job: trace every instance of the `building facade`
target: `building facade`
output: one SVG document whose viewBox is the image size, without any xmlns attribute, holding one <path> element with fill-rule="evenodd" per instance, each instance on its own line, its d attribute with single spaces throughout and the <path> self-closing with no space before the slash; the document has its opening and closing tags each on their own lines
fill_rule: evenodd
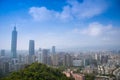
<svg viewBox="0 0 120 80">
<path fill-rule="evenodd" d="M 12 58 L 17 58 L 17 34 L 16 27 L 14 27 L 14 30 L 12 32 L 12 37 L 11 44 L 11 48 Z"/>
<path fill-rule="evenodd" d="M 29 40 L 29 55 L 34 55 L 35 53 L 35 45 L 34 40 Z"/>
</svg>

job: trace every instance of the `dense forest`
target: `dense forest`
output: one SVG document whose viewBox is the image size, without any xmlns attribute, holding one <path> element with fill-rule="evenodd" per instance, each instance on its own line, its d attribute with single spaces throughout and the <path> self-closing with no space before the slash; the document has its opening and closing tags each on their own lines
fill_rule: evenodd
<svg viewBox="0 0 120 80">
<path fill-rule="evenodd" d="M 72 78 L 68 78 L 58 69 L 53 68 L 43 64 L 35 62 L 35 63 L 32 64 L 27 66 L 22 70 L 15 72 L 13 72 L 9 75 L 5 77 L 0 79 L 1 80 L 72 80 Z"/>
</svg>

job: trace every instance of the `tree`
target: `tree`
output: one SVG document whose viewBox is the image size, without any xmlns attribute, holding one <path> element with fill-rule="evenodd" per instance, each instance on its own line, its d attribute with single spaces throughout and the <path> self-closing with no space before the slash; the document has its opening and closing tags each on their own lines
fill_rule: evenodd
<svg viewBox="0 0 120 80">
<path fill-rule="evenodd" d="M 1 80 L 73 80 L 75 79 L 68 78 L 58 69 L 53 68 L 51 67 L 47 67 L 49 66 L 39 63 L 36 62 L 30 65 L 25 67 L 25 69 L 15 72 L 12 73 L 8 76 L 4 78 L 1 78 Z"/>
<path fill-rule="evenodd" d="M 94 80 L 95 79 L 95 75 L 93 74 L 85 74 L 85 80 Z"/>
</svg>

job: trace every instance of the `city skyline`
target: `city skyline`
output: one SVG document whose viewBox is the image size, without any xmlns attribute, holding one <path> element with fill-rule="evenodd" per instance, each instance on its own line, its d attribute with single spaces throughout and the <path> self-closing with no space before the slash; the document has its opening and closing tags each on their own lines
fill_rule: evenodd
<svg viewBox="0 0 120 80">
<path fill-rule="evenodd" d="M 49 48 L 54 45 L 59 49 L 85 49 L 83 48 L 90 49 L 90 50 L 95 48 L 96 49 L 120 49 L 120 37 L 119 39 L 120 31 L 120 18 L 119 14 L 120 14 L 119 4 L 120 4 L 119 0 L 108 0 L 110 1 L 104 0 L 88 0 L 90 1 L 84 0 L 53 0 L 53 2 L 50 0 L 40 0 L 42 1 L 36 0 L 37 1 L 31 0 L 25 1 L 5 0 L 7 1 L 4 0 L 0 1 L 0 9 L 2 10 L 0 13 L 0 22 L 0 49 L 9 49 L 10 51 L 11 39 L 11 32 L 14 26 L 15 25 L 16 25 L 18 33 L 18 42 L 17 49 L 20 50 L 28 50 L 29 42 L 29 40 L 35 40 L 35 49 L 44 48 Z"/>
</svg>

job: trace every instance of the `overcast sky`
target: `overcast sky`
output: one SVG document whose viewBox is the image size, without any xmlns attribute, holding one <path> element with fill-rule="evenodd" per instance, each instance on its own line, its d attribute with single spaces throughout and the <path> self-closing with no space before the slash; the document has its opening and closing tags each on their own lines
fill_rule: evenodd
<svg viewBox="0 0 120 80">
<path fill-rule="evenodd" d="M 86 49 L 84 48 L 93 49 L 91 48 L 97 49 L 95 48 L 102 49 L 120 49 L 120 0 L 0 0 L 0 49 L 10 49 L 11 47 L 11 33 L 13 29 L 14 26 L 16 25 L 18 33 L 18 41 L 17 49 L 21 50 L 24 49 L 28 49 L 28 44 L 30 39 L 35 40 L 35 48 L 38 49 L 39 47 L 44 48 L 52 48 L 50 47 L 54 45 L 59 49 Z"/>
</svg>

